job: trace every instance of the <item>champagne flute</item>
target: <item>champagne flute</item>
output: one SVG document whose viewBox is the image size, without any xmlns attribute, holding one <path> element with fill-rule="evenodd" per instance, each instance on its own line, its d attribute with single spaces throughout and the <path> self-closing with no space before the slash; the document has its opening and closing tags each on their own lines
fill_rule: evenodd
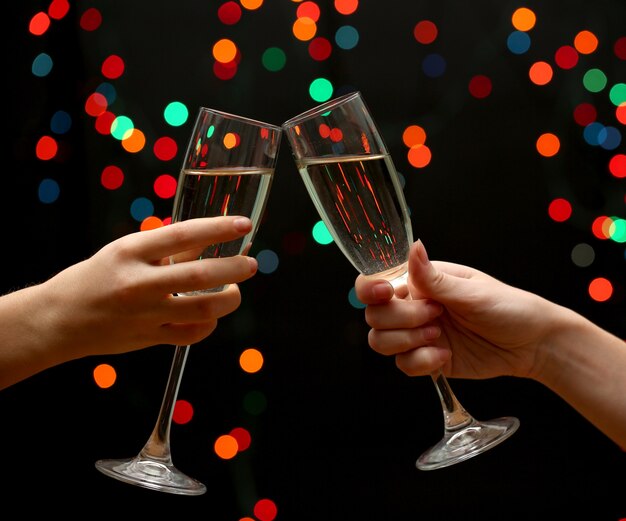
<svg viewBox="0 0 626 521">
<path fill-rule="evenodd" d="M 390 155 L 360 92 L 352 92 L 311 109 L 283 123 L 282 127 L 289 142 L 295 162 L 310 196 L 319 214 L 341 251 L 359 272 L 365 275 L 389 280 L 396 290 L 407 284 L 408 274 L 408 253 L 413 240 L 411 221 L 400 181 Z M 441 371 L 431 375 L 442 406 L 444 421 L 444 434 L 442 439 L 418 458 L 416 465 L 421 470 L 438 469 L 466 460 L 495 446 L 513 434 L 519 426 L 519 419 L 512 417 L 504 417 L 482 422 L 475 419 L 460 404 Z"/>
<path fill-rule="evenodd" d="M 207 108 L 201 107 L 194 126 L 178 181 L 172 216 L 172 222 L 195 218 L 228 215 L 241 215 L 249 217 L 253 223 L 253 229 L 244 237 L 228 242 L 208 245 L 202 251 L 188 252 L 170 257 L 172 263 L 208 258 L 232 256 L 248 252 L 264 211 L 273 179 L 282 131 L 281 127 Z M 104 474 L 124 482 L 163 492 L 184 495 L 200 495 L 207 491 L 205 485 L 177 469 L 172 462 L 170 446 L 170 432 L 172 416 L 190 346 L 176 346 L 167 384 L 154 429 L 141 451 L 134 458 L 98 460 L 95 465 Z M 199 293 L 222 291 L 225 285 L 199 291 L 177 294 L 177 298 Z"/>
</svg>

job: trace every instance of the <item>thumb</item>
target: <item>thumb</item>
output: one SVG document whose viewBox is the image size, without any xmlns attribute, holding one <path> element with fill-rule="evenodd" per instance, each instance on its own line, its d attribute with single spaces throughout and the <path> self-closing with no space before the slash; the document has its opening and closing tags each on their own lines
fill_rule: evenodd
<svg viewBox="0 0 626 521">
<path fill-rule="evenodd" d="M 439 269 L 430 261 L 424 244 L 419 239 L 412 245 L 409 257 L 409 281 L 413 298 L 429 298 L 444 304 L 451 301 L 458 300 L 459 296 L 463 294 L 463 288 L 471 275 L 466 267 L 447 263 L 438 263 L 444 266 L 450 267 L 450 272 Z"/>
</svg>

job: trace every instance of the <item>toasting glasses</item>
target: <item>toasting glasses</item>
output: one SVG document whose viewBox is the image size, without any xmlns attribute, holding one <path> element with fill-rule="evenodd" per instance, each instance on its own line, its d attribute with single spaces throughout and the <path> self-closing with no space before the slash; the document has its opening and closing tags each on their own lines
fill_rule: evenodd
<svg viewBox="0 0 626 521">
<path fill-rule="evenodd" d="M 199 259 L 231 256 L 245 253 L 249 250 L 265 208 L 273 178 L 282 131 L 281 127 L 206 108 L 201 108 L 195 123 L 179 177 L 172 217 L 173 222 L 194 218 L 224 215 L 241 215 L 249 217 L 253 223 L 253 229 L 244 237 L 234 241 L 209 245 L 196 256 L 171 258 L 170 262 L 182 262 Z M 153 430 L 148 440 L 137 456 L 127 459 L 109 459 L 96 461 L 96 467 L 103 473 L 124 482 L 164 492 L 185 495 L 200 495 L 207 491 L 205 485 L 177 469 L 172 462 L 170 447 L 170 430 L 173 411 L 190 346 L 176 346 L 173 360 L 161 407 Z M 223 291 L 224 286 L 203 290 L 203 292 Z M 185 293 L 176 297 L 185 299 Z"/>
<path fill-rule="evenodd" d="M 367 276 L 387 279 L 396 288 L 406 285 L 408 274 L 408 253 L 413 240 L 412 226 L 399 178 L 387 148 L 360 93 L 354 92 L 325 103 L 287 121 L 282 126 L 291 148 L 295 162 L 314 205 L 341 251 L 359 272 Z M 421 470 L 438 469 L 466 460 L 496 446 L 514 433 L 520 424 L 517 418 L 505 417 L 483 422 L 476 420 L 460 405 L 442 372 L 431 375 L 442 406 L 444 422 L 444 434 L 442 439 L 418 458 L 416 465 Z"/>
</svg>

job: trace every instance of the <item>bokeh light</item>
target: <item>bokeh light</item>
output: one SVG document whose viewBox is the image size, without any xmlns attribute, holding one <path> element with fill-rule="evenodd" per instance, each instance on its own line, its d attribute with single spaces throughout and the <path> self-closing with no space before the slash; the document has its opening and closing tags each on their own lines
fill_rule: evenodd
<svg viewBox="0 0 626 521">
<path fill-rule="evenodd" d="M 334 6 L 337 12 L 343 15 L 350 15 L 354 13 L 358 8 L 359 4 L 359 0 L 334 0 Z M 265 521 L 264 519 L 260 521 Z"/>
<path fill-rule="evenodd" d="M 159 160 L 164 161 L 168 161 L 174 158 L 178 151 L 178 145 L 176 141 L 172 138 L 168 136 L 164 136 L 157 139 L 154 144 L 153 150 L 155 155 Z"/>
<path fill-rule="evenodd" d="M 103 76 L 109 79 L 116 79 L 120 77 L 124 73 L 125 67 L 125 62 L 120 56 L 116 55 L 109 55 L 103 62 L 101 67 L 101 71 Z"/>
<path fill-rule="evenodd" d="M 230 431 L 229 435 L 231 436 L 236 440 L 238 449 L 239 452 L 247 450 L 250 447 L 252 439 L 249 431 L 242 427 L 235 427 Z"/>
<path fill-rule="evenodd" d="M 102 171 L 100 180 L 101 184 L 105 189 L 110 190 L 115 190 L 121 187 L 124 181 L 124 174 L 121 168 L 115 165 L 109 165 L 104 167 Z"/>
<path fill-rule="evenodd" d="M 176 192 L 177 186 L 177 179 L 172 176 L 168 174 L 160 174 L 154 181 L 153 187 L 155 194 L 159 197 L 163 199 L 169 199 L 174 197 Z"/>
<path fill-rule="evenodd" d="M 51 21 L 47 13 L 41 12 L 37 12 L 31 19 L 29 23 L 29 29 L 30 33 L 36 36 L 41 36 L 47 31 L 50 26 Z"/>
<path fill-rule="evenodd" d="M 579 53 L 587 55 L 593 53 L 597 48 L 599 43 L 598 39 L 594 33 L 588 30 L 582 30 L 575 36 L 574 41 L 574 47 Z"/>
<path fill-rule="evenodd" d="M 274 272 L 278 269 L 279 263 L 279 258 L 277 254 L 272 250 L 267 249 L 263 249 L 257 253 L 256 257 L 258 264 L 258 271 L 265 274 L 269 274 Z"/>
<path fill-rule="evenodd" d="M 333 238 L 328 229 L 323 221 L 319 221 L 313 226 L 312 235 L 314 240 L 319 244 L 325 245 L 329 244 L 333 242 Z"/>
<path fill-rule="evenodd" d="M 239 363 L 242 370 L 248 373 L 256 373 L 262 369 L 264 360 L 262 353 L 258 349 L 252 348 L 248 348 L 242 352 L 239 359 Z"/>
<path fill-rule="evenodd" d="M 310 18 L 306 17 L 299 17 L 294 21 L 292 28 L 293 35 L 300 41 L 308 41 L 312 39 L 316 36 L 317 30 L 317 25 L 315 21 Z"/>
<path fill-rule="evenodd" d="M 529 49 L 531 45 L 531 39 L 527 32 L 519 31 L 515 30 L 510 33 L 507 39 L 507 47 L 512 53 L 520 55 L 526 53 Z"/>
<path fill-rule="evenodd" d="M 102 22 L 102 15 L 100 11 L 96 8 L 90 7 L 83 12 L 80 18 L 79 23 L 82 30 L 89 32 L 95 31 L 101 26 Z"/>
<path fill-rule="evenodd" d="M 413 32 L 414 37 L 416 41 L 422 44 L 427 45 L 433 43 L 436 39 L 438 35 L 438 30 L 437 26 L 433 21 L 429 20 L 420 20 L 415 26 Z"/>
<path fill-rule="evenodd" d="M 237 47 L 233 41 L 226 38 L 224 38 L 217 41 L 214 45 L 212 51 L 213 56 L 216 61 L 220 63 L 225 64 L 233 61 L 237 54 Z"/>
<path fill-rule="evenodd" d="M 359 31 L 353 26 L 349 25 L 345 25 L 338 28 L 335 34 L 335 41 L 338 47 L 345 50 L 349 50 L 353 49 L 358 45 L 359 39 Z"/>
<path fill-rule="evenodd" d="M 45 161 L 53 159 L 56 155 L 59 147 L 56 139 L 50 136 L 42 136 L 38 141 L 36 145 L 35 153 L 37 158 L 41 160 Z"/>
<path fill-rule="evenodd" d="M 602 91 L 606 86 L 608 81 L 606 76 L 604 72 L 597 68 L 592 68 L 585 73 L 583 77 L 583 84 L 586 89 L 590 92 L 595 93 Z"/>
<path fill-rule="evenodd" d="M 254 514 L 259 521 L 274 521 L 277 515 L 278 510 L 276 504 L 272 500 L 268 499 L 261 499 L 255 504 L 254 509 Z M 340 0 L 335 0 L 335 3 L 342 1 Z"/>
<path fill-rule="evenodd" d="M 172 101 L 166 105 L 163 113 L 165 121 L 170 125 L 174 127 L 178 127 L 186 123 L 188 119 L 189 115 L 189 111 L 186 105 L 179 101 Z"/>
<path fill-rule="evenodd" d="M 591 281 L 588 288 L 589 296 L 594 300 L 598 302 L 605 302 L 610 299 L 613 293 L 613 286 L 611 282 L 607 279 L 603 277 L 597 277 Z"/>
<path fill-rule="evenodd" d="M 57 181 L 53 179 L 46 178 L 41 180 L 38 189 L 38 197 L 39 201 L 45 204 L 49 204 L 53 203 L 57 201 L 60 195 L 60 187 Z"/>
<path fill-rule="evenodd" d="M 93 377 L 94 381 L 99 388 L 106 389 L 112 387 L 115 383 L 117 379 L 117 374 L 113 366 L 103 363 L 96 366 L 93 371 Z"/>
<path fill-rule="evenodd" d="M 309 94 L 313 100 L 319 103 L 327 101 L 332 97 L 333 93 L 333 88 L 332 84 L 328 79 L 324 78 L 317 78 L 311 82 L 309 89 Z"/>
<path fill-rule="evenodd" d="M 536 21 L 536 16 L 533 10 L 527 7 L 520 7 L 515 10 L 512 15 L 511 20 L 513 27 L 519 31 L 527 32 L 534 28 Z"/>
<path fill-rule="evenodd" d="M 484 75 L 477 75 L 472 77 L 469 83 L 469 91 L 472 96 L 479 99 L 486 98 L 491 94 L 492 90 L 492 83 L 490 78 Z"/>
<path fill-rule="evenodd" d="M 264 393 L 254 390 L 249 392 L 244 396 L 243 403 L 244 410 L 249 414 L 256 416 L 260 415 L 266 410 L 267 406 L 267 398 Z"/>
<path fill-rule="evenodd" d="M 178 399 L 175 404 L 172 416 L 172 421 L 178 425 L 189 423 L 192 419 L 194 415 L 194 411 L 193 407 L 189 401 L 182 399 Z"/>
<path fill-rule="evenodd" d="M 532 82 L 537 85 L 542 86 L 548 84 L 552 80 L 553 76 L 553 71 L 552 66 L 548 63 L 544 61 L 540 61 L 533 63 L 529 70 L 529 77 Z"/>
<path fill-rule="evenodd" d="M 269 71 L 275 72 L 282 70 L 285 66 L 287 61 L 285 52 L 281 49 L 277 47 L 270 47 L 263 52 L 262 59 L 262 63 L 265 68 Z"/>
<path fill-rule="evenodd" d="M 552 157 L 556 155 L 559 151 L 560 147 L 560 142 L 559 137 L 552 133 L 548 132 L 539 136 L 536 142 L 536 148 L 540 155 L 546 157 Z"/>
<path fill-rule="evenodd" d="M 220 436 L 215 440 L 214 447 L 215 454 L 222 459 L 226 460 L 234 458 L 238 452 L 238 444 L 236 438 L 229 434 L 225 434 Z"/>
<path fill-rule="evenodd" d="M 572 69 L 577 65 L 579 57 L 578 53 L 574 47 L 567 45 L 562 45 L 555 53 L 555 62 L 560 68 L 565 69 Z"/>
<path fill-rule="evenodd" d="M 145 147 L 146 141 L 145 135 L 140 129 L 133 128 L 124 134 L 124 138 L 122 140 L 122 146 L 127 152 L 131 153 L 135 153 L 139 152 Z"/>
<path fill-rule="evenodd" d="M 595 259 L 595 252 L 592 246 L 586 243 L 580 243 L 575 245 L 571 252 L 571 257 L 572 261 L 576 266 L 581 267 L 587 267 L 592 265 Z"/>
<path fill-rule="evenodd" d="M 548 210 L 549 214 L 552 219 L 557 222 L 563 222 L 567 220 L 571 217 L 572 213 L 572 208 L 571 204 L 567 199 L 561 198 L 554 199 L 549 205 Z"/>
<path fill-rule="evenodd" d="M 224 4 L 220 5 L 217 11 L 217 15 L 219 19 L 223 24 L 228 25 L 233 25 L 239 22 L 241 18 L 242 14 L 242 10 L 240 6 L 237 2 L 231 0 L 223 3 Z"/>
<path fill-rule="evenodd" d="M 32 73 L 36 76 L 43 77 L 47 76 L 51 71 L 53 67 L 53 63 L 52 59 L 47 53 L 41 53 L 37 56 L 36 56 L 32 63 L 31 69 Z"/>
</svg>

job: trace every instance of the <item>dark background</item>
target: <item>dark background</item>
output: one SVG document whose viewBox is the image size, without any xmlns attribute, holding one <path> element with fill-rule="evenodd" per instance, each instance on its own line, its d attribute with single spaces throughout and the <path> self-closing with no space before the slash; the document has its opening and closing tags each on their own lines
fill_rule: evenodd
<svg viewBox="0 0 626 521">
<path fill-rule="evenodd" d="M 600 215 L 624 216 L 624 182 L 608 175 L 606 164 L 612 153 L 586 144 L 571 112 L 578 103 L 591 101 L 605 120 L 612 114 L 607 91 L 593 96 L 582 87 L 582 73 L 593 66 L 604 70 L 611 84 L 626 81 L 626 65 L 613 54 L 613 43 L 626 33 L 626 4 L 620 0 L 549 2 L 362 1 L 356 14 L 339 16 L 330 2 L 322 2 L 318 34 L 331 39 L 339 26 L 349 23 L 359 30 L 359 44 L 350 51 L 334 47 L 330 59 L 316 63 L 291 33 L 297 3 L 269 0 L 232 27 L 221 24 L 215 12 L 223 2 L 182 0 L 178 2 L 80 0 L 40 38 L 27 32 L 31 17 L 50 3 L 37 1 L 8 4 L 5 37 L 4 147 L 8 156 L 0 190 L 5 217 L 0 292 L 43 280 L 70 264 L 86 258 L 104 244 L 139 227 L 129 214 L 130 203 L 137 197 L 153 198 L 156 216 L 168 217 L 172 201 L 155 198 L 151 183 L 163 172 L 176 176 L 198 105 L 210 106 L 278 124 L 316 104 L 308 94 L 309 83 L 320 75 L 332 81 L 337 93 L 356 88 L 362 92 L 405 179 L 415 234 L 423 239 L 432 257 L 468 264 L 579 311 L 625 339 L 624 244 L 593 237 L 590 223 Z M 576 519 L 617 520 L 626 517 L 625 454 L 556 396 L 532 380 L 451 381 L 465 407 L 479 419 L 515 414 L 521 421 L 520 430 L 502 446 L 462 464 L 428 473 L 415 469 L 416 456 L 442 436 L 441 414 L 431 380 L 406 378 L 390 360 L 370 351 L 362 311 L 347 301 L 356 274 L 334 245 L 320 246 L 309 237 L 317 218 L 284 142 L 267 211 L 254 248 L 274 250 L 280 260 L 279 268 L 242 284 L 243 303 L 237 312 L 221 321 L 215 334 L 192 349 L 179 395 L 194 404 L 193 421 L 172 427 L 172 453 L 177 466 L 208 485 L 208 493 L 195 499 L 152 492 L 107 478 L 94 468 L 95 459 L 134 456 L 147 439 L 157 415 L 173 351 L 167 345 L 118 356 L 80 360 L 45 371 L 0 393 L 3 509 L 79 515 L 131 512 L 151 516 L 199 513 L 216 521 L 253 517 L 253 503 L 264 497 L 276 502 L 279 520 L 331 520 Z M 125 74 L 114 83 L 118 96 L 111 110 L 129 115 L 146 134 L 148 146 L 139 154 L 129 154 L 112 138 L 99 135 L 83 109 L 86 98 L 103 80 L 99 66 L 110 53 L 125 59 Z M 557 68 L 551 84 L 540 88 L 528 81 L 528 68 L 535 60 L 553 61 L 554 51 L 586 28 L 600 37 L 599 49 L 568 72 Z M 59 109 L 71 113 L 73 123 L 57 160 L 37 161 L 34 144 L 50 130 L 50 117 Z M 505 47 L 514 10 L 527 5 L 538 15 L 529 52 L 516 56 Z M 224 82 L 213 75 L 211 47 L 222 36 L 235 40 L 242 54 L 237 76 Z M 409 166 L 401 133 L 411 123 L 423 126 L 434 158 L 425 169 Z M 227 462 L 212 453 L 214 439 L 240 425 L 252 432 L 252 447 Z M 533 146 L 538 135 L 551 130 L 561 137 L 561 152 L 553 159 L 540 158 Z M 240 352 L 256 346 L 266 357 L 263 370 L 250 376 L 237 367 Z M 616 292 L 608 302 L 596 303 L 586 294 L 589 282 L 600 275 L 612 280 Z M 162 110 L 176 99 L 191 109 L 188 123 L 175 129 L 163 122 Z M 123 167 L 127 180 L 118 191 L 106 191 L 100 184 L 100 173 L 108 163 Z M 175 138 L 180 148 L 176 158 L 166 163 L 155 158 L 151 144 L 164 134 Z M 99 363 L 112 363 L 119 376 L 115 386 L 105 391 L 94 384 L 91 371 Z M 547 207 L 555 197 L 568 197 L 574 208 L 572 219 L 560 224 L 549 219 Z M 424 18 L 436 22 L 440 35 L 429 47 L 412 37 L 415 24 Z M 492 95 L 479 101 L 468 94 L 467 81 L 478 73 L 492 78 Z M 288 57 L 284 69 L 271 73 L 260 63 L 264 49 L 279 46 Z M 571 262 L 571 248 L 583 241 L 595 248 L 595 263 L 582 269 Z M 420 69 L 425 56 L 435 51 L 446 59 L 444 75 L 431 79 Z M 58 201 L 41 204 L 36 191 L 43 178 L 54 178 L 62 189 Z M 90 6 L 100 10 L 104 22 L 94 33 L 80 30 L 79 18 Z M 56 64 L 51 74 L 41 79 L 30 73 L 34 57 L 46 51 Z M 262 392 L 268 407 L 260 415 L 247 414 L 241 403 L 250 391 Z M 294 250 L 294 236 L 303 246 Z"/>
</svg>

